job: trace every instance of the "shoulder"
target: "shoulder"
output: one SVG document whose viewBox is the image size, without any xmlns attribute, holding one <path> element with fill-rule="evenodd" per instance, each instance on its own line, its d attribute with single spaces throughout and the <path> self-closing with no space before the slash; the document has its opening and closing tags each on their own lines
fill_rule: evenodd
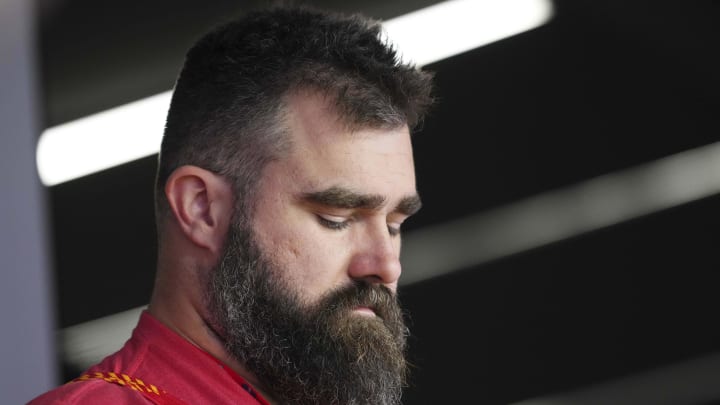
<svg viewBox="0 0 720 405">
<path fill-rule="evenodd" d="M 79 405 L 100 404 L 104 403 L 108 404 L 127 405 L 142 405 L 152 403 L 138 392 L 122 386 L 106 382 L 106 381 L 98 379 L 76 382 L 70 382 L 45 393 L 30 401 L 27 405 L 43 405 L 50 404 L 57 405 L 68 404 Z"/>
</svg>

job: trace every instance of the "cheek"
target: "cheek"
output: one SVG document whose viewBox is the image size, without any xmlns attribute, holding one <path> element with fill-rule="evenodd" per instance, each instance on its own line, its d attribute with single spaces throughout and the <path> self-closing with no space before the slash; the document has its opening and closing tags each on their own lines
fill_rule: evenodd
<svg viewBox="0 0 720 405">
<path fill-rule="evenodd" d="M 306 213 L 286 214 L 281 217 L 277 216 L 268 219 L 257 228 L 256 234 L 262 251 L 276 263 L 289 285 L 301 291 L 301 295 L 312 300 L 330 289 L 343 284 L 343 270 L 346 260 L 347 243 L 343 243 L 343 236 L 321 229 L 312 217 Z M 271 225 L 267 220 L 273 221 Z"/>
<path fill-rule="evenodd" d="M 292 233 L 282 246 L 279 246 L 279 255 L 290 278 L 296 285 L 301 287 L 308 292 L 308 296 L 317 296 L 341 282 L 343 265 L 344 260 L 341 246 L 317 234 L 322 232 L 307 231 L 303 232 Z"/>
</svg>

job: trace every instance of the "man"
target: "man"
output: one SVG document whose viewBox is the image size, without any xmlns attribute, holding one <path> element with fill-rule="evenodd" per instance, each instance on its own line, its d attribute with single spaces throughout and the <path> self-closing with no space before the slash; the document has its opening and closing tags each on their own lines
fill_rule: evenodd
<svg viewBox="0 0 720 405">
<path fill-rule="evenodd" d="M 159 247 L 156 283 L 150 304 L 126 345 L 75 380 L 34 400 L 32 404 L 58 403 L 288 404 L 398 404 L 406 375 L 405 350 L 406 326 L 395 294 L 400 271 L 400 225 L 421 207 L 415 184 L 410 132 L 431 102 L 431 75 L 399 62 L 395 53 L 381 38 L 379 25 L 358 16 L 343 16 L 310 10 L 280 8 L 251 13 L 204 36 L 189 52 L 175 87 L 160 154 L 156 193 Z"/>
</svg>

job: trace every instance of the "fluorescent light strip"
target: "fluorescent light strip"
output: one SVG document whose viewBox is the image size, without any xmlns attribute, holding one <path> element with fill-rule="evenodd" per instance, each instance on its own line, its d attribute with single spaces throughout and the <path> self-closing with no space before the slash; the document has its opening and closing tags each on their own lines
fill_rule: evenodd
<svg viewBox="0 0 720 405">
<path fill-rule="evenodd" d="M 165 119 L 170 102 L 170 91 L 127 104 L 87 117 L 48 129 L 40 137 L 37 148 L 37 161 L 39 174 L 42 182 L 48 187 L 157 153 L 159 149 L 165 124 Z"/>
<path fill-rule="evenodd" d="M 159 149 L 172 92 L 165 92 L 154 96 L 48 129 L 41 135 L 37 150 L 37 164 L 41 181 L 47 186 L 55 185 L 137 159 L 157 153 Z M 445 2 L 384 22 L 387 38 L 397 47 L 404 60 L 412 61 L 419 65 L 428 64 L 497 40 L 537 27 L 547 21 L 552 16 L 552 2 L 548 0 L 454 0 Z"/>
<path fill-rule="evenodd" d="M 384 27 L 390 41 L 396 45 L 404 60 L 421 66 L 456 55 L 537 27 L 548 21 L 553 13 L 552 2 L 543 0 L 456 0 L 443 2 L 396 18 L 384 23 Z"/>
<path fill-rule="evenodd" d="M 403 237 L 402 261 L 404 270 L 400 283 L 408 284 L 420 281 L 545 245 L 675 206 L 720 193 L 720 142 L 667 157 L 629 169 L 605 175 L 568 187 L 543 193 L 520 201 L 474 215 L 407 233 Z"/>
</svg>

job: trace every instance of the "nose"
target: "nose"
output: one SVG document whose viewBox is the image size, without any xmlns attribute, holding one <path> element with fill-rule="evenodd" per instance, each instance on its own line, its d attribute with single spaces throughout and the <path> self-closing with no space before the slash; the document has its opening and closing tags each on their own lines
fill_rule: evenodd
<svg viewBox="0 0 720 405">
<path fill-rule="evenodd" d="M 374 226 L 369 226 L 358 242 L 348 270 L 350 277 L 356 280 L 362 280 L 372 283 L 384 284 L 392 290 L 395 290 L 401 271 L 401 266 L 399 258 L 400 245 L 399 236 L 392 237 L 387 230 L 387 225 L 383 222 Z"/>
</svg>

